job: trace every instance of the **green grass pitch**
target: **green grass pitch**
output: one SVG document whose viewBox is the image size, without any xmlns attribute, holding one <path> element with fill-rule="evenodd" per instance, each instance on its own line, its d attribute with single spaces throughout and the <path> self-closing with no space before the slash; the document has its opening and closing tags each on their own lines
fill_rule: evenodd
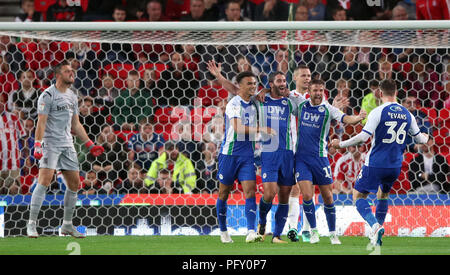
<svg viewBox="0 0 450 275">
<path fill-rule="evenodd" d="M 13 237 L 0 239 L 0 255 L 35 255 L 39 254 L 52 255 L 67 255 L 74 251 L 70 247 L 70 243 L 75 242 L 79 244 L 79 251 L 81 255 L 148 255 L 152 254 L 161 255 L 300 255 L 304 254 L 321 255 L 366 255 L 379 252 L 374 250 L 367 250 L 368 239 L 364 237 L 340 237 L 342 245 L 331 245 L 328 237 L 321 237 L 319 244 L 311 244 L 302 242 L 283 244 L 272 244 L 268 238 L 265 242 L 246 244 L 244 236 L 233 236 L 234 244 L 221 244 L 219 236 L 94 236 L 83 239 L 75 239 L 70 237 L 44 236 L 37 239 L 31 239 L 24 237 Z M 379 254 L 384 255 L 412 255 L 416 254 L 423 255 L 436 255 L 440 254 L 450 255 L 450 238 L 435 238 L 383 237 L 383 245 L 380 249 Z"/>
</svg>

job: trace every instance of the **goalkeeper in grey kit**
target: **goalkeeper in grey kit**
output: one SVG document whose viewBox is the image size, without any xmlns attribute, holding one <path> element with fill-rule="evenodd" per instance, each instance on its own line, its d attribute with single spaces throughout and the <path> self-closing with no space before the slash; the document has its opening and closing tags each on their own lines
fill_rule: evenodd
<svg viewBox="0 0 450 275">
<path fill-rule="evenodd" d="M 39 169 L 38 184 L 33 192 L 31 200 L 29 220 L 27 226 L 27 233 L 28 237 L 35 238 L 39 236 L 36 229 L 37 219 L 49 185 L 51 184 L 56 169 L 61 171 L 67 183 L 67 186 L 64 197 L 64 214 L 63 223 L 61 229 L 61 234 L 66 235 L 71 235 L 77 238 L 82 238 L 86 236 L 78 232 L 72 223 L 73 214 L 77 200 L 77 192 L 80 184 L 79 173 L 79 166 L 77 158 L 77 153 L 74 147 L 72 133 L 76 136 L 81 139 L 92 155 L 99 156 L 104 150 L 102 146 L 96 145 L 90 140 L 79 120 L 78 105 L 78 101 L 77 97 L 70 87 L 74 82 L 74 72 L 67 61 L 62 61 L 54 70 L 56 82 L 48 88 L 39 96 L 38 103 L 38 120 L 35 134 L 34 157 L 39 160 Z"/>
</svg>

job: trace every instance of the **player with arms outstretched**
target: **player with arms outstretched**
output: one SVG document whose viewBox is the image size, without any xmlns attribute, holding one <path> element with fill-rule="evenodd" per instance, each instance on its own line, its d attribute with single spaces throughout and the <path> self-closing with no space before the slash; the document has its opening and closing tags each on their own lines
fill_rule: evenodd
<svg viewBox="0 0 450 275">
<path fill-rule="evenodd" d="M 103 146 L 96 146 L 89 138 L 79 120 L 78 111 L 78 101 L 77 97 L 70 87 L 74 82 L 74 72 L 67 61 L 63 61 L 54 68 L 56 83 L 45 90 L 40 96 L 38 100 L 38 120 L 35 135 L 34 157 L 39 160 L 39 170 L 38 183 L 32 194 L 29 219 L 27 226 L 27 235 L 31 238 L 36 238 L 39 236 L 37 230 L 37 219 L 49 185 L 51 184 L 55 170 L 61 170 L 68 186 L 65 192 L 64 201 L 64 216 L 61 231 L 62 235 L 71 235 L 77 238 L 82 238 L 86 236 L 78 232 L 72 223 L 73 214 L 75 209 L 77 198 L 77 192 L 80 184 L 77 154 L 74 147 L 72 133 L 81 139 L 94 156 L 98 156 L 104 152 Z"/>
<path fill-rule="evenodd" d="M 226 107 L 225 116 L 225 133 L 223 142 L 222 142 L 218 159 L 218 171 L 217 176 L 220 183 L 218 198 L 216 204 L 217 214 L 221 235 L 221 240 L 224 244 L 233 242 L 227 230 L 226 217 L 227 219 L 227 201 L 236 179 L 241 183 L 244 191 L 245 201 L 245 215 L 247 219 L 247 223 L 248 233 L 246 239 L 247 243 L 262 241 L 262 236 L 256 233 L 255 228 L 257 209 L 255 193 L 256 187 L 256 169 L 254 161 L 254 145 L 256 138 L 256 134 L 259 132 L 270 135 L 274 134 L 273 130 L 267 127 L 259 128 L 257 124 L 257 119 L 256 106 L 252 103 L 251 98 L 255 93 L 257 85 L 256 77 L 252 72 L 243 72 L 237 75 L 236 80 L 239 86 L 238 94 L 230 100 Z"/>
<path fill-rule="evenodd" d="M 325 86 L 323 81 L 315 79 L 310 82 L 308 91 L 310 98 L 302 103 L 298 107 L 298 136 L 297 149 L 295 155 L 295 178 L 300 187 L 303 198 L 303 207 L 305 215 L 311 227 L 311 234 L 310 243 L 315 243 L 319 242 L 319 234 L 316 226 L 315 207 L 313 203 L 314 189 L 312 184 L 318 184 L 324 203 L 324 210 L 327 221 L 330 234 L 330 239 L 332 244 L 341 244 L 335 232 L 336 218 L 332 190 L 332 174 L 330 164 L 327 155 L 327 143 L 330 126 L 332 119 L 337 120 L 347 124 L 356 124 L 365 118 L 366 114 L 363 110 L 358 116 L 352 116 L 346 115 L 337 108 L 323 100 Z"/>
<path fill-rule="evenodd" d="M 380 85 L 382 105 L 377 107 L 369 114 L 367 122 L 362 131 L 357 135 L 346 141 L 333 140 L 331 145 L 337 149 L 359 144 L 365 142 L 373 135 L 371 148 L 367 155 L 364 165 L 356 181 L 353 191 L 353 200 L 359 213 L 372 228 L 369 238 L 373 246 L 381 246 L 384 232 L 383 224 L 388 211 L 388 196 L 393 184 L 397 179 L 401 171 L 404 150 L 406 146 L 405 141 L 406 135 L 409 134 L 414 138 L 417 143 L 426 143 L 428 140 L 428 135 L 420 132 L 415 118 L 408 110 L 396 102 L 397 90 L 395 81 L 391 80 L 384 80 Z M 375 217 L 373 214 L 367 198 L 369 193 L 377 193 L 377 203 Z"/>
</svg>

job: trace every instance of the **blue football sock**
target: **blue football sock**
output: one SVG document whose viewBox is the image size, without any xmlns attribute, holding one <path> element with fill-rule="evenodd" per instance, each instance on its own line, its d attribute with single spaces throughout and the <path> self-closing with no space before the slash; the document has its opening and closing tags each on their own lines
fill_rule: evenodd
<svg viewBox="0 0 450 275">
<path fill-rule="evenodd" d="M 247 220 L 247 229 L 250 230 L 255 230 L 255 226 L 257 211 L 256 199 L 254 196 L 253 198 L 249 198 L 245 200 L 245 213 Z"/>
<path fill-rule="evenodd" d="M 226 222 L 227 214 L 227 202 L 219 199 L 217 199 L 216 206 L 217 215 L 219 226 L 221 231 L 227 231 L 227 226 Z"/>
<path fill-rule="evenodd" d="M 304 199 L 303 204 L 303 206 L 304 212 L 309 223 L 311 228 L 316 228 L 316 223 L 315 210 L 315 206 L 312 200 L 306 201 Z"/>
<path fill-rule="evenodd" d="M 326 217 L 327 222 L 329 230 L 329 232 L 334 232 L 336 227 L 336 213 L 334 203 L 329 205 L 324 205 L 324 210 Z"/>
<path fill-rule="evenodd" d="M 364 220 L 368 222 L 368 224 L 372 227 L 376 222 L 377 224 L 377 220 L 373 214 L 370 206 L 367 200 L 365 199 L 358 199 L 356 202 L 356 207 L 361 216 L 365 219 Z"/>
<path fill-rule="evenodd" d="M 263 198 L 261 197 L 259 205 L 259 224 L 264 225 L 266 225 L 267 221 L 267 215 L 269 211 L 270 211 L 272 206 L 272 202 L 265 202 Z"/>
<path fill-rule="evenodd" d="M 284 228 L 287 218 L 289 210 L 289 204 L 279 204 L 277 210 L 275 214 L 275 231 L 274 229 L 273 236 L 276 237 L 280 237 Z"/>
<path fill-rule="evenodd" d="M 377 220 L 380 225 L 383 225 L 384 221 L 388 211 L 388 200 L 386 199 L 379 199 L 381 200 L 377 200 L 377 203 L 375 215 Z"/>
</svg>

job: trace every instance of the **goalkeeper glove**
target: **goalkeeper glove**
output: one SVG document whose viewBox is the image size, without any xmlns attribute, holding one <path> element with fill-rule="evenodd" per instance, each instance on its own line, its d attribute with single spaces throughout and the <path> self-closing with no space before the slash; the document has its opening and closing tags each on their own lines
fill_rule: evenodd
<svg viewBox="0 0 450 275">
<path fill-rule="evenodd" d="M 104 148 L 103 147 L 99 145 L 95 145 L 91 140 L 88 140 L 85 144 L 85 145 L 89 150 L 91 154 L 95 157 L 97 157 L 103 153 L 104 152 Z"/>
<path fill-rule="evenodd" d="M 34 151 L 33 155 L 35 159 L 40 160 L 43 156 L 43 152 L 42 145 L 41 141 L 35 141 L 34 146 Z"/>
</svg>

